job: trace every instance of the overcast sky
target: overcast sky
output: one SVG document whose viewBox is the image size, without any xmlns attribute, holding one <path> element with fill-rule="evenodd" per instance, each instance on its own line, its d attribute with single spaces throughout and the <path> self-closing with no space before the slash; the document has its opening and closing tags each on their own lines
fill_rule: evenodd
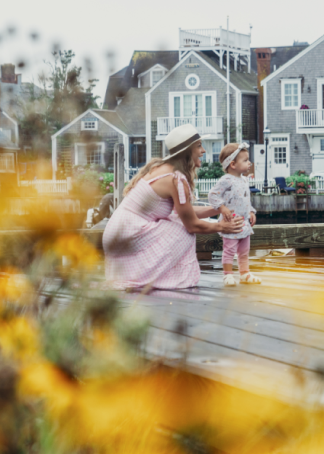
<svg viewBox="0 0 324 454">
<path fill-rule="evenodd" d="M 85 82 L 89 77 L 100 79 L 95 93 L 103 99 L 109 75 L 127 65 L 134 50 L 177 50 L 179 29 L 226 27 L 226 19 L 229 14 L 230 30 L 248 34 L 252 24 L 252 47 L 292 45 L 294 40 L 312 43 L 324 34 L 323 19 L 323 0 L 272 0 L 268 1 L 256 0 L 160 0 L 50 0 L 16 0 L 7 3 L 1 8 L 0 23 L 0 63 L 16 63 L 24 60 L 29 64 L 20 71 L 25 82 L 34 80 L 37 84 L 37 74 L 46 67 L 42 60 L 50 60 L 52 47 L 56 44 L 62 49 L 73 49 L 76 54 L 75 64 L 85 67 L 85 59 L 90 59 L 92 63 L 92 75 L 84 70 L 83 75 Z M 38 33 L 39 39 L 35 40 L 30 38 L 30 33 Z"/>
</svg>

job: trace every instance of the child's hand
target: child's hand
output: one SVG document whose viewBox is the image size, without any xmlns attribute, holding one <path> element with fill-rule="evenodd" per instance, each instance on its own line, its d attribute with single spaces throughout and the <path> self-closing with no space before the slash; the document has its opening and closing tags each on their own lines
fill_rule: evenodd
<svg viewBox="0 0 324 454">
<path fill-rule="evenodd" d="M 250 223 L 252 227 L 256 224 L 256 216 L 254 212 L 250 212 Z"/>
<path fill-rule="evenodd" d="M 232 213 L 225 205 L 223 205 L 220 207 L 220 211 L 223 216 L 224 220 L 228 222 L 232 222 L 231 221 L 234 215 Z"/>
</svg>

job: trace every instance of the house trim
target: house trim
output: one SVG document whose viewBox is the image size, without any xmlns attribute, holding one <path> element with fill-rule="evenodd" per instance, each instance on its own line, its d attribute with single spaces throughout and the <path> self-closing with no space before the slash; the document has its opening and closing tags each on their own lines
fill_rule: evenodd
<svg viewBox="0 0 324 454">
<path fill-rule="evenodd" d="M 194 91 L 189 91 L 191 92 L 185 91 L 170 91 L 169 94 L 169 118 L 177 118 L 175 117 L 174 116 L 174 98 L 178 96 L 189 95 L 193 95 L 212 96 L 212 104 L 213 108 L 212 117 L 217 117 L 217 91 L 215 90 L 208 90 L 202 91 L 196 90 Z M 180 106 L 180 118 L 184 117 L 183 112 L 183 102 L 181 106 L 181 103 Z M 203 100 L 203 115 L 201 116 L 205 117 L 205 111 L 206 113 L 205 104 L 205 100 Z"/>
<path fill-rule="evenodd" d="M 165 70 L 163 71 L 168 71 L 167 68 L 162 65 L 158 64 L 155 65 L 144 72 L 140 73 L 137 77 L 139 78 L 147 74 L 151 71 L 155 70 L 158 66 L 159 69 Z"/>
<path fill-rule="evenodd" d="M 151 147 L 152 149 L 151 138 L 152 134 L 151 129 L 151 96 L 150 94 L 151 90 L 149 90 L 145 95 L 145 103 L 146 123 L 146 162 L 148 163 L 151 159 Z"/>
<path fill-rule="evenodd" d="M 320 110 L 324 109 L 323 100 L 323 90 L 322 86 L 324 85 L 324 77 L 318 77 L 317 80 L 317 109 Z"/>
<path fill-rule="evenodd" d="M 324 41 L 324 35 L 321 37 L 316 41 L 301 52 L 287 62 L 271 74 L 261 81 L 261 85 L 263 86 L 292 64 L 301 58 L 318 45 Z"/>
<path fill-rule="evenodd" d="M 196 57 L 203 63 L 222 80 L 227 83 L 227 79 L 221 74 L 212 66 L 195 52 L 191 50 L 188 54 L 184 57 L 172 68 L 168 71 L 166 75 L 149 90 L 146 94 L 146 95 L 150 94 L 161 84 L 187 60 L 190 56 L 194 56 Z M 230 86 L 237 91 L 241 91 L 231 82 L 230 81 Z"/>
<path fill-rule="evenodd" d="M 6 111 L 1 110 L 2 114 L 7 118 L 14 124 L 15 130 L 15 143 L 18 147 L 19 141 L 19 136 L 18 123 L 5 112 Z"/>
</svg>

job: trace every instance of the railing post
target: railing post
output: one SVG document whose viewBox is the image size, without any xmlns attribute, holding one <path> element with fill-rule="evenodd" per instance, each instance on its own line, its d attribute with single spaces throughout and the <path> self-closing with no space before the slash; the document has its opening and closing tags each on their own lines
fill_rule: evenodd
<svg viewBox="0 0 324 454">
<path fill-rule="evenodd" d="M 114 147 L 114 209 L 115 211 L 121 202 L 123 197 L 124 183 L 124 144 L 117 143 Z"/>
</svg>

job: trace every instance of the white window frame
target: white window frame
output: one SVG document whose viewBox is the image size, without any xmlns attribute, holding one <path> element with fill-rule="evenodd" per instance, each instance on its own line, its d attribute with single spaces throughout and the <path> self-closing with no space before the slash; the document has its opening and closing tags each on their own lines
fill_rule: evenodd
<svg viewBox="0 0 324 454">
<path fill-rule="evenodd" d="M 183 96 L 188 94 L 193 95 L 203 95 L 203 117 L 207 116 L 206 115 L 206 96 L 212 96 L 212 113 L 211 117 L 217 117 L 217 91 L 189 91 L 191 92 L 185 91 L 177 92 L 169 92 L 169 117 L 174 119 L 174 98 L 180 97 L 180 118 L 184 118 L 184 107 Z"/>
<path fill-rule="evenodd" d="M 2 169 L 0 166 L 0 173 L 16 173 L 15 166 L 15 155 L 14 153 L 6 152 L 1 152 L 0 155 L 0 160 L 2 156 L 8 159 L 8 157 L 10 157 L 12 161 L 13 168 L 11 169 L 5 168 L 7 169 Z"/>
<path fill-rule="evenodd" d="M 271 134 L 270 136 L 269 145 L 270 143 L 269 149 L 270 147 L 273 151 L 273 159 L 275 159 L 274 152 L 274 148 L 277 147 L 286 147 L 286 164 L 288 163 L 290 167 L 290 134 L 286 133 L 274 133 L 276 134 Z M 282 141 L 273 141 L 274 138 L 278 139 L 283 138 L 287 139 L 288 140 Z M 268 154 L 268 158 L 269 160 L 269 156 Z"/>
<path fill-rule="evenodd" d="M 186 77 L 185 82 L 185 84 L 188 89 L 193 90 L 197 90 L 200 84 L 200 79 L 198 75 L 196 74 L 190 74 Z M 191 86 L 189 83 L 189 79 L 192 78 L 192 77 L 196 79 L 196 83 L 197 82 L 195 86 Z"/>
<path fill-rule="evenodd" d="M 104 157 L 105 143 L 103 142 L 93 142 L 89 143 L 75 143 L 74 147 L 75 149 L 75 165 L 79 165 L 78 159 L 79 161 L 78 150 L 78 146 L 97 145 L 98 147 L 101 146 L 101 154 L 100 165 L 104 164 Z"/>
<path fill-rule="evenodd" d="M 320 153 L 324 153 L 324 138 L 320 138 L 319 143 L 320 141 Z M 323 140 L 323 150 L 321 147 L 321 143 Z"/>
<path fill-rule="evenodd" d="M 150 85 L 151 87 L 155 86 L 153 84 L 153 74 L 157 72 L 162 73 L 162 77 L 155 83 L 155 85 L 163 78 L 165 74 L 165 70 L 164 70 L 161 68 L 154 68 L 156 69 L 152 69 L 152 71 L 150 73 Z"/>
<path fill-rule="evenodd" d="M 148 74 L 150 75 L 150 86 L 152 89 L 153 85 L 153 72 L 162 72 L 162 78 L 164 77 L 168 70 L 163 66 L 159 64 L 157 64 L 150 68 L 146 71 L 142 73 L 141 73 L 137 76 L 138 80 L 138 88 L 140 88 L 142 87 L 143 77 Z"/>
<path fill-rule="evenodd" d="M 323 102 L 323 91 L 322 93 L 324 82 L 324 77 L 321 77 L 317 78 L 317 109 L 320 110 L 324 109 Z"/>
<path fill-rule="evenodd" d="M 98 125 L 99 121 L 97 120 L 88 120 L 86 119 L 81 121 L 81 130 L 84 131 L 97 131 L 98 129 Z M 86 128 L 85 125 L 87 123 L 94 123 L 94 127 L 92 128 Z"/>
<path fill-rule="evenodd" d="M 284 110 L 298 110 L 301 106 L 301 78 L 291 78 L 289 79 L 281 79 L 281 109 Z M 298 85 L 298 105 L 296 106 L 285 106 L 285 85 L 296 84 Z"/>
</svg>

